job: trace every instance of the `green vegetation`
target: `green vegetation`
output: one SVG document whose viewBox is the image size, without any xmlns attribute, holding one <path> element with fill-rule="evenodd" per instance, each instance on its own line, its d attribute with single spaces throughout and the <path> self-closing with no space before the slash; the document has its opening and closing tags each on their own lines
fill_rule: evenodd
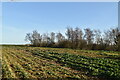
<svg viewBox="0 0 120 80">
<path fill-rule="evenodd" d="M 61 79 L 66 80 L 119 80 L 120 78 L 120 56 L 120 52 L 108 51 L 101 51 L 83 50 L 68 49 L 62 48 L 53 48 L 35 47 L 17 46 L 3 46 L 2 51 L 2 78 L 13 79 L 17 78 L 18 79 L 34 79 L 34 80 L 39 78 L 40 79 L 52 79 L 57 80 Z"/>
</svg>

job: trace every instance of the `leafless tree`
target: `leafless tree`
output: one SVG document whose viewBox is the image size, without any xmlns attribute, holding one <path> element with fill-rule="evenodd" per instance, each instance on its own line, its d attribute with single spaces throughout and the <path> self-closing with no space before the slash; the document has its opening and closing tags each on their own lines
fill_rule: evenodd
<svg viewBox="0 0 120 80">
<path fill-rule="evenodd" d="M 83 39 L 83 33 L 81 29 L 77 27 L 76 27 L 74 31 L 74 43 L 75 41 L 74 47 L 77 48 L 82 47 L 82 44 L 81 46 Z"/>
<path fill-rule="evenodd" d="M 117 29 L 114 29 L 115 37 L 114 38 L 114 42 L 117 50 L 120 51 L 120 29 L 119 28 L 115 28 Z"/>
<path fill-rule="evenodd" d="M 94 35 L 93 31 L 89 28 L 84 29 L 85 31 L 85 35 L 84 36 L 87 42 L 87 44 L 92 44 L 94 39 Z"/>
<path fill-rule="evenodd" d="M 120 51 L 120 30 L 118 28 L 112 29 L 110 29 L 104 32 L 104 34 L 99 30 L 92 30 L 89 28 L 84 29 L 84 33 L 79 27 L 73 28 L 71 27 L 67 27 L 66 34 L 65 32 L 66 36 L 63 36 L 63 34 L 59 32 L 55 34 L 54 32 L 49 33 L 51 34 L 45 33 L 42 35 L 35 30 L 31 33 L 27 33 L 26 36 L 25 40 L 30 42 L 33 46 L 38 46 L 55 47 L 62 47 L 76 49 L 94 49 L 99 50 L 97 49 L 102 50 L 115 50 Z"/>
<path fill-rule="evenodd" d="M 100 30 L 94 30 L 95 38 L 95 43 L 98 44 L 96 45 L 101 44 L 102 37 L 101 32 Z"/>
<path fill-rule="evenodd" d="M 56 38 L 58 43 L 65 39 L 65 37 L 59 32 L 58 34 L 57 32 Z"/>
<path fill-rule="evenodd" d="M 25 40 L 28 41 L 30 41 L 32 45 L 36 46 L 40 46 L 42 38 L 42 36 L 35 30 L 34 29 L 33 33 L 27 33 L 26 36 Z"/>
<path fill-rule="evenodd" d="M 55 41 L 55 33 L 53 32 L 51 32 L 50 35 L 51 42 L 54 43 Z"/>
</svg>

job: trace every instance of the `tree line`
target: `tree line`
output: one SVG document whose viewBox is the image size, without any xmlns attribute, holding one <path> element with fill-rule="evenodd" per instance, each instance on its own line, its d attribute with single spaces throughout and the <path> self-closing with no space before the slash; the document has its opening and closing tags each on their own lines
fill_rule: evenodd
<svg viewBox="0 0 120 80">
<path fill-rule="evenodd" d="M 89 28 L 83 29 L 83 30 L 78 27 L 74 28 L 70 27 L 67 27 L 65 34 L 64 36 L 63 34 L 59 32 L 57 33 L 53 32 L 49 33 L 45 33 L 41 35 L 37 30 L 35 30 L 31 33 L 27 33 L 25 39 L 25 40 L 30 42 L 31 44 L 31 46 L 44 47 L 48 47 L 65 48 L 79 49 L 96 50 L 105 50 L 120 51 L 120 30 L 118 28 L 110 29 L 106 31 L 102 32 L 98 29 L 99 30 L 93 30 Z"/>
</svg>

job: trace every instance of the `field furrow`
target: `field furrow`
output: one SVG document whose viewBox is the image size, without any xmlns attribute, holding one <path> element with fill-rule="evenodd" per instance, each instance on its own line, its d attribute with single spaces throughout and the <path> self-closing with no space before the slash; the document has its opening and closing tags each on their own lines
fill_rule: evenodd
<svg viewBox="0 0 120 80">
<path fill-rule="evenodd" d="M 2 57 L 3 55 L 2 62 L 2 69 L 3 73 L 2 78 L 22 79 L 36 79 L 34 80 L 41 79 L 49 79 L 47 80 L 51 79 L 49 78 L 57 80 L 59 79 L 70 80 L 78 79 L 76 80 L 107 80 L 112 79 L 119 80 L 120 76 L 119 74 L 120 72 L 120 68 L 119 55 L 118 53 L 114 53 L 114 55 L 112 51 L 112 54 L 104 52 L 100 54 L 99 51 L 90 51 L 90 55 L 93 54 L 91 55 L 95 54 L 97 56 L 91 56 L 89 57 L 85 55 L 86 56 L 82 56 L 85 54 L 89 54 L 89 51 L 86 50 L 82 51 L 77 50 L 77 51 L 70 49 L 66 49 L 46 48 L 35 47 L 13 46 L 3 46 L 3 50 Z M 79 52 L 82 52 L 80 55 Z M 61 54 L 60 52 L 61 49 Z M 102 55 L 101 57 L 99 56 Z M 111 57 L 109 58 L 107 57 Z M 112 60 L 111 58 L 112 57 Z"/>
</svg>

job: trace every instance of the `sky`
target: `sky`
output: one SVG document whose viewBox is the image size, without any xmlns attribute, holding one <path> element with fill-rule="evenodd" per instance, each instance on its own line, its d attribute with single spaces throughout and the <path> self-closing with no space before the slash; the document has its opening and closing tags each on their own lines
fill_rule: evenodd
<svg viewBox="0 0 120 80">
<path fill-rule="evenodd" d="M 120 0 L 0 0 L 3 2 L 11 2 L 9 1 L 14 2 L 89 2 L 87 1 L 94 2 L 118 2 Z"/>
<path fill-rule="evenodd" d="M 66 27 L 69 26 L 74 27 L 72 28 L 78 27 L 82 29 L 88 28 L 95 29 L 99 29 L 102 31 L 106 30 L 110 28 L 115 28 L 118 24 L 118 3 L 116 2 L 3 2 L 2 5 L 2 43 L 5 44 L 24 44 L 26 43 L 24 39 L 25 39 L 26 32 L 27 33 L 34 31 L 32 30 L 36 30 L 41 34 L 49 32 L 60 32 L 64 34 L 66 30 Z"/>
</svg>

